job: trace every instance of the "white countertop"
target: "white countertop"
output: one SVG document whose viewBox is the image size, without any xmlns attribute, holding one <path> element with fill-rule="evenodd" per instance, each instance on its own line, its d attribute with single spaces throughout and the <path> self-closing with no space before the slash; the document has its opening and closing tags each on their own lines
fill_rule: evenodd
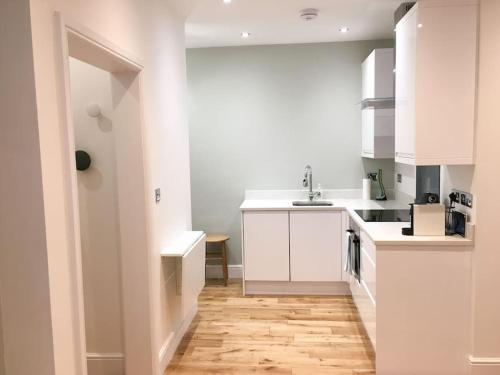
<svg viewBox="0 0 500 375">
<path fill-rule="evenodd" d="M 357 199 L 328 199 L 334 206 L 293 206 L 293 199 L 246 199 L 240 207 L 240 211 L 261 211 L 276 210 L 299 211 L 341 211 L 345 210 L 349 213 L 351 218 L 370 238 L 377 246 L 458 246 L 473 247 L 473 241 L 459 236 L 405 236 L 401 234 L 401 228 L 405 227 L 409 227 L 410 223 L 392 222 L 365 222 L 360 216 L 355 213 L 355 210 L 370 209 L 409 209 L 409 206 L 393 200 L 384 201 L 380 201 Z"/>
</svg>

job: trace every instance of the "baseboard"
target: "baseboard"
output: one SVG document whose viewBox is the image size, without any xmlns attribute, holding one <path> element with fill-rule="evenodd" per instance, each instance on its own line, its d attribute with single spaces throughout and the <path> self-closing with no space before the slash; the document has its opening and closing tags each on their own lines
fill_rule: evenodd
<svg viewBox="0 0 500 375">
<path fill-rule="evenodd" d="M 123 360 L 124 358 L 124 354 L 122 353 L 87 353 L 87 360 Z"/>
<path fill-rule="evenodd" d="M 222 267 L 219 265 L 207 265 L 206 268 L 206 277 L 209 278 L 222 278 L 223 273 L 222 272 Z M 228 265 L 228 275 L 229 279 L 242 279 L 243 272 L 242 267 L 242 265 Z"/>
<path fill-rule="evenodd" d="M 244 286 L 244 291 L 245 295 L 274 295 L 278 294 L 283 295 L 350 295 L 351 293 L 347 282 L 297 282 L 261 281 L 245 281 Z"/>
<path fill-rule="evenodd" d="M 187 331 L 198 310 L 198 305 L 196 301 L 187 314 L 178 331 L 176 332 L 172 332 L 169 336 L 164 342 L 158 353 L 160 367 L 162 375 L 164 373 L 176 350 Z"/>
<path fill-rule="evenodd" d="M 500 374 L 500 357 L 481 357 L 469 356 L 469 360 L 470 370 L 469 375 L 496 375 Z"/>
<path fill-rule="evenodd" d="M 124 353 L 87 353 L 87 371 L 88 375 L 116 375 L 125 373 L 124 360 Z"/>
</svg>

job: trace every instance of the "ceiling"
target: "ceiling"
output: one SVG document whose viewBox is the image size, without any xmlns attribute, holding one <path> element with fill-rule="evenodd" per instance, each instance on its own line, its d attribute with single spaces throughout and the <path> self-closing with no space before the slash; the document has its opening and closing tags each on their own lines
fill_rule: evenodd
<svg viewBox="0 0 500 375">
<path fill-rule="evenodd" d="M 274 44 L 307 43 L 383 39 L 393 37 L 393 13 L 402 0 L 232 0 L 232 4 L 224 4 L 222 0 L 169 0 L 167 1 L 186 17 L 186 42 L 188 48 L 205 47 Z M 312 21 L 303 21 L 298 14 L 305 8 L 315 8 L 319 10 L 319 17 Z M 244 30 L 252 33 L 249 39 L 242 39 L 241 34 Z M 344 26 L 350 27 L 350 32 L 344 34 L 339 32 L 339 28 Z"/>
</svg>

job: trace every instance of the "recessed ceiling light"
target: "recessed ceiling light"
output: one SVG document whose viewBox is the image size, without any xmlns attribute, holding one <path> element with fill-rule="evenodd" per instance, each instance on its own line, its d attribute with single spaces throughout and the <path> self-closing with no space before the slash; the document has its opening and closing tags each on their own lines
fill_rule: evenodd
<svg viewBox="0 0 500 375">
<path fill-rule="evenodd" d="M 422 28 L 423 26 L 422 22 L 421 24 L 420 22 L 417 26 L 418 28 Z"/>
<path fill-rule="evenodd" d="M 245 39 L 249 38 L 251 34 L 249 32 L 245 31 L 243 32 L 241 32 L 241 37 Z"/>
<path fill-rule="evenodd" d="M 230 4 L 232 1 L 233 0 L 223 0 L 224 4 Z"/>
<path fill-rule="evenodd" d="M 348 33 L 350 30 L 350 28 L 345 26 L 340 28 L 339 27 L 339 32 L 344 33 Z"/>
</svg>

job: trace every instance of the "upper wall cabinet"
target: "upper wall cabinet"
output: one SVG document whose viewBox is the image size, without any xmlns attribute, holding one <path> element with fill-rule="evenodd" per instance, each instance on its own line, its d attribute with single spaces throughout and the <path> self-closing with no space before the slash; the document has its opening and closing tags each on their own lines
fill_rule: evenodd
<svg viewBox="0 0 500 375">
<path fill-rule="evenodd" d="M 370 99 L 393 98 L 394 96 L 394 82 L 393 63 L 394 61 L 393 48 L 386 48 L 382 49 L 375 49 L 365 60 L 362 64 L 362 100 Z"/>
<path fill-rule="evenodd" d="M 473 164 L 477 54 L 478 4 L 472 0 L 420 0 L 396 26 L 396 77 L 395 142 L 396 162 L 417 165 L 434 165 Z"/>
<path fill-rule="evenodd" d="M 362 144 L 361 157 L 376 159 L 390 158 L 394 158 L 394 120 L 394 74 L 393 70 L 394 60 L 393 48 L 387 48 L 385 49 L 376 49 L 370 54 L 362 64 Z"/>
</svg>

